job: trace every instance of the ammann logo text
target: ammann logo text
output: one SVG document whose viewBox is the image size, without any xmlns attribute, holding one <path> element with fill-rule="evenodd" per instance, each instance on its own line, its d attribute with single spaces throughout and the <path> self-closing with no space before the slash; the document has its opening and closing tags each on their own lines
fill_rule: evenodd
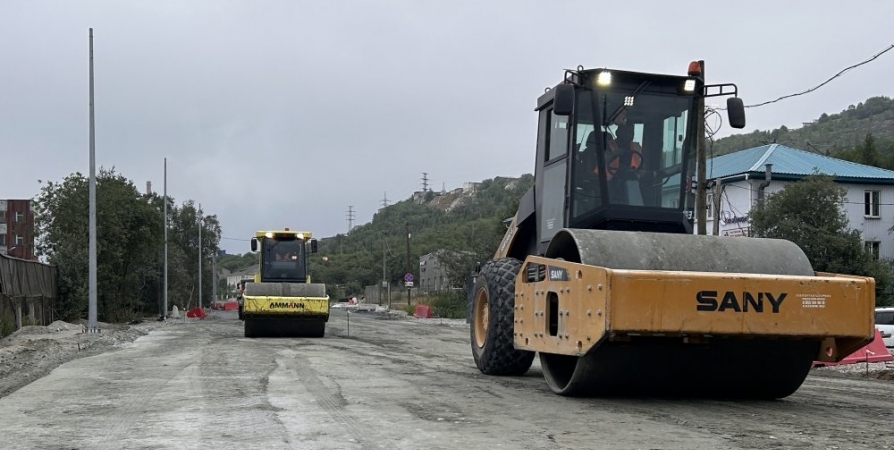
<svg viewBox="0 0 894 450">
<path fill-rule="evenodd" d="M 270 302 L 270 308 L 298 309 L 302 309 L 305 307 L 304 303 L 296 302 Z"/>
</svg>

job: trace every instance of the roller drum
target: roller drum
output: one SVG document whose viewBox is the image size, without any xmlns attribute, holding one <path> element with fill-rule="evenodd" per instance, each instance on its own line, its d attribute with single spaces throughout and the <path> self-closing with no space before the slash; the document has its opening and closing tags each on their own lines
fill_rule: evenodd
<svg viewBox="0 0 894 450">
<path fill-rule="evenodd" d="M 756 335 L 755 339 L 714 337 L 705 344 L 684 344 L 681 339 L 654 337 L 625 342 L 604 342 L 582 357 L 540 353 L 540 359 L 546 381 L 555 393 L 571 396 L 592 395 L 673 395 L 770 399 L 787 397 L 798 389 L 806 377 L 819 348 L 819 343 L 814 341 L 762 339 Z M 804 252 L 792 242 L 783 240 L 640 232 L 564 229 L 555 235 L 544 256 L 613 269 L 681 271 L 810 276 L 816 275 Z M 625 299 L 612 299 L 621 303 Z"/>
<path fill-rule="evenodd" d="M 565 229 L 555 235 L 544 256 L 555 258 L 561 257 L 571 261 L 614 269 L 688 271 L 813 276 L 815 272 L 803 251 L 796 244 L 785 240 L 760 238 L 738 238 L 698 235 L 619 231 Z"/>
</svg>

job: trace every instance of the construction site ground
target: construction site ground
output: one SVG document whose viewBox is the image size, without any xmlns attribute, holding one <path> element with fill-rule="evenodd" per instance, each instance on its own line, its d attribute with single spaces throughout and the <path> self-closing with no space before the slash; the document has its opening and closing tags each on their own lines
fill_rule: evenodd
<svg viewBox="0 0 894 450">
<path fill-rule="evenodd" d="M 208 317 L 103 327 L 102 333 L 84 334 L 81 325 L 58 322 L 46 327 L 27 327 L 0 341 L 0 447 L 7 449 L 290 449 L 865 449 L 894 449 L 894 437 L 887 432 L 894 422 L 894 370 L 883 363 L 814 369 L 802 388 L 792 396 L 779 401 L 736 401 L 642 398 L 583 399 L 562 397 L 549 392 L 537 361 L 527 375 L 516 377 L 489 377 L 476 370 L 469 346 L 469 329 L 464 320 L 419 319 L 381 311 L 353 312 L 334 310 L 324 339 L 245 339 L 235 311 L 212 311 Z"/>
</svg>

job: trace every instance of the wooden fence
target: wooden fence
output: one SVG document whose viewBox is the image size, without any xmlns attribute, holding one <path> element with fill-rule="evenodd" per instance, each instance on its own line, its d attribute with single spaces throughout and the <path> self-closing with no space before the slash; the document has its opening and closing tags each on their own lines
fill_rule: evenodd
<svg viewBox="0 0 894 450">
<path fill-rule="evenodd" d="M 47 264 L 12 257 L 0 253 L 0 321 L 4 329 L 0 333 L 14 331 L 26 324 L 47 325 L 55 321 L 55 313 L 54 308 L 58 293 L 56 267 Z"/>
</svg>

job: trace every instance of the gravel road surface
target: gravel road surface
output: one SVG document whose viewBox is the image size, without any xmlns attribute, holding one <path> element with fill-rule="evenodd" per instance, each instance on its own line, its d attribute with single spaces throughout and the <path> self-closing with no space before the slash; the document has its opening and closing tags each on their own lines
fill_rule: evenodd
<svg viewBox="0 0 894 450">
<path fill-rule="evenodd" d="M 106 352 L 70 360 L 0 399 L 0 446 L 4 449 L 574 449 L 894 449 L 894 438 L 885 431 L 894 424 L 894 381 L 866 379 L 826 369 L 815 370 L 800 391 L 785 400 L 761 402 L 648 399 L 572 399 L 551 394 L 544 382 L 538 363 L 523 377 L 487 377 L 478 372 L 471 357 L 467 326 L 462 321 L 424 322 L 368 313 L 350 313 L 350 332 L 346 311 L 334 311 L 324 339 L 245 339 L 235 312 L 214 311 L 207 319 L 147 326 L 136 341 L 110 346 Z"/>
</svg>

